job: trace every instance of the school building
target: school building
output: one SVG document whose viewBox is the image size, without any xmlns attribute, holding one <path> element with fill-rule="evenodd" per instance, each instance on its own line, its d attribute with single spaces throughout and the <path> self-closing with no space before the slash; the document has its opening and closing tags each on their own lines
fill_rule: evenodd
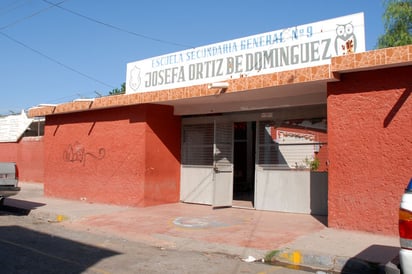
<svg viewBox="0 0 412 274">
<path fill-rule="evenodd" d="M 32 166 L 41 165 L 46 196 L 139 207 L 181 202 L 204 204 L 216 207 L 248 207 L 256 209 L 328 216 L 328 227 L 398 235 L 398 210 L 401 195 L 412 174 L 412 45 L 365 52 L 363 13 L 233 40 L 134 62 L 127 64 L 126 94 L 73 101 L 56 105 L 40 105 L 29 110 L 29 117 L 44 117 L 44 135 L 39 141 L 43 154 Z M 27 167 L 30 159 L 21 155 L 33 154 L 25 136 L 10 148 L 11 143 L 0 143 L 0 152 L 8 150 Z"/>
</svg>

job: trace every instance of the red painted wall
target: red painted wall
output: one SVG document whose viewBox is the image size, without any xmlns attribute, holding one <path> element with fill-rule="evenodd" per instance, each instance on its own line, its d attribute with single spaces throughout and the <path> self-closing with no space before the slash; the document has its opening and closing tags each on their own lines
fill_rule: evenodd
<svg viewBox="0 0 412 274">
<path fill-rule="evenodd" d="M 7 162 L 17 162 L 17 154 L 19 143 L 0 143 L 0 161 Z"/>
<path fill-rule="evenodd" d="M 145 195 L 145 205 L 151 205 L 158 204 L 164 201 L 178 202 L 180 195 L 180 160 L 181 132 L 180 117 L 176 117 L 170 122 L 163 118 L 170 116 L 170 108 L 148 108 L 147 113 L 146 146 L 146 177 L 144 189 Z"/>
<path fill-rule="evenodd" d="M 412 174 L 412 66 L 372 71 L 343 74 L 340 81 L 328 84 L 328 122 L 329 156 L 330 163 L 329 170 L 329 212 L 328 221 L 330 227 L 359 230 L 387 234 L 398 235 L 398 212 L 401 195 Z"/>
<path fill-rule="evenodd" d="M 138 206 L 145 206 L 157 204 L 175 202 L 179 201 L 180 165 L 180 118 L 173 116 L 173 109 L 167 106 L 145 105 L 138 105 L 125 107 L 48 116 L 46 120 L 45 133 L 45 175 L 44 186 L 46 195 L 65 198 L 123 205 Z"/>
<path fill-rule="evenodd" d="M 38 182 L 42 183 L 44 180 L 44 146 L 43 137 L 25 137 L 20 140 L 18 145 L 18 149 L 17 162 L 19 170 L 19 180 L 25 182 Z"/>
<path fill-rule="evenodd" d="M 25 137 L 20 139 L 18 143 L 0 143 L 0 161 L 16 162 L 19 170 L 19 181 L 26 182 L 43 182 L 44 178 L 44 164 L 43 137 Z"/>
</svg>

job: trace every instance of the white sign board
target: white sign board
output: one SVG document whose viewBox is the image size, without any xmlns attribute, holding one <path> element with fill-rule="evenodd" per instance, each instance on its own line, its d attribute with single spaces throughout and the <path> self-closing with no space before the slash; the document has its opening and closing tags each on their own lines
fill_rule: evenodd
<svg viewBox="0 0 412 274">
<path fill-rule="evenodd" d="M 17 142 L 30 125 L 32 123 L 33 119 L 29 119 L 25 113 L 24 111 L 19 115 L 12 115 L 0 118 L 0 142 Z"/>
<path fill-rule="evenodd" d="M 194 85 L 211 83 L 236 78 L 276 72 L 326 64 L 330 63 L 330 57 L 365 51 L 364 14 L 360 13 L 328 20 L 255 35 L 164 55 L 127 64 L 126 83 L 126 94 L 139 92 L 156 91 Z"/>
</svg>

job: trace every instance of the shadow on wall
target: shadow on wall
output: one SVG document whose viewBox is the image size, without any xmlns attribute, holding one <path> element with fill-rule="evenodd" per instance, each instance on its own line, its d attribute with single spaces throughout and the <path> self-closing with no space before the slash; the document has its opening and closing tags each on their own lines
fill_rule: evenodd
<svg viewBox="0 0 412 274">
<path fill-rule="evenodd" d="M 1 273 L 51 273 L 55 271 L 62 273 L 83 273 L 87 270 L 93 270 L 93 265 L 106 258 L 119 254 L 113 251 L 54 236 L 27 229 L 19 226 L 4 226 L 0 228 L 1 239 L 0 240 L 0 256 L 3 262 L 1 268 Z M 99 272 L 98 269 L 94 269 L 94 271 Z"/>
<path fill-rule="evenodd" d="M 176 160 L 180 162 L 181 130 L 181 118 L 173 115 L 173 107 L 168 106 L 146 105 L 147 109 L 147 117 L 148 117 L 145 121 L 150 128 L 156 136 L 160 140 L 170 153 Z"/>
<path fill-rule="evenodd" d="M 174 116 L 172 107 L 149 104 L 143 104 L 139 105 L 127 106 L 92 110 L 88 112 L 69 113 L 48 116 L 46 120 L 46 127 L 50 127 L 51 136 L 56 136 L 60 130 L 62 125 L 71 124 L 89 124 L 89 129 L 87 135 L 90 136 L 95 130 L 96 125 L 100 123 L 106 123 L 110 125 L 110 129 L 117 131 L 119 130 L 119 126 L 118 122 L 122 120 L 127 121 L 131 124 L 138 123 L 146 123 L 153 131 L 156 135 L 170 151 L 173 156 L 178 160 L 180 160 L 180 146 L 176 146 L 176 140 L 180 142 L 180 117 Z M 127 126 L 123 126 L 121 130 L 127 129 Z"/>
<path fill-rule="evenodd" d="M 367 274 L 384 273 L 400 273 L 399 268 L 399 247 L 388 246 L 380 245 L 372 245 L 358 254 L 354 257 L 348 260 L 343 267 L 341 273 L 363 273 Z"/>
<path fill-rule="evenodd" d="M 408 98 L 411 94 L 411 89 L 405 89 L 401 96 L 400 96 L 395 104 L 384 120 L 383 126 L 386 128 L 387 128 L 396 115 L 400 109 L 404 104 Z"/>
</svg>

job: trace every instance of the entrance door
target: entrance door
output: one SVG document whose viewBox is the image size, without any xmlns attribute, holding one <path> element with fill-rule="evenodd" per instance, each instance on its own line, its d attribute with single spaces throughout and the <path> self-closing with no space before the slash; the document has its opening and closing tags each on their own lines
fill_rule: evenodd
<svg viewBox="0 0 412 274">
<path fill-rule="evenodd" d="M 213 153 L 214 159 L 214 180 L 213 203 L 213 207 L 228 207 L 232 206 L 233 192 L 233 122 L 215 122 L 214 127 L 215 127 L 214 134 L 214 149 Z"/>
<path fill-rule="evenodd" d="M 248 122 L 238 122 L 234 123 L 234 154 L 233 158 L 234 168 L 233 205 L 235 207 L 239 207 L 254 208 L 255 174 L 255 148 L 256 122 Z"/>
</svg>

